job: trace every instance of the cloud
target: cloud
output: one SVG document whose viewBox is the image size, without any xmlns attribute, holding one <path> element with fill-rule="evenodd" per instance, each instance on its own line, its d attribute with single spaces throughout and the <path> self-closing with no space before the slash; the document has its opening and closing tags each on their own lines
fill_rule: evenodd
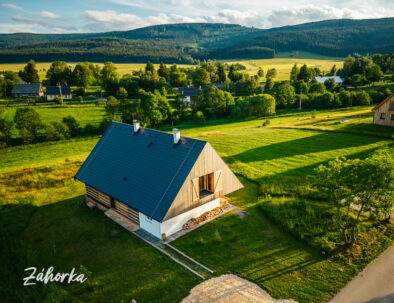
<svg viewBox="0 0 394 303">
<path fill-rule="evenodd" d="M 34 25 L 39 27 L 49 32 L 61 33 L 74 32 L 77 30 L 74 26 L 68 25 L 59 25 L 54 23 L 37 20 L 31 19 L 26 17 L 18 16 L 13 16 L 12 19 L 13 21 L 31 25 Z"/>
<path fill-rule="evenodd" d="M 119 13 L 113 10 L 101 11 L 91 10 L 85 11 L 81 14 L 88 22 L 85 26 L 85 30 L 94 31 L 128 30 L 152 25 L 178 23 L 196 23 L 194 22 L 206 23 L 210 22 L 217 23 L 231 23 L 249 26 L 262 26 L 262 20 L 259 14 L 255 11 L 248 11 L 242 12 L 234 10 L 224 9 L 219 12 L 216 16 L 203 16 L 191 17 L 178 14 L 170 14 L 160 13 L 155 16 L 148 16 L 143 18 L 133 14 Z"/>
<path fill-rule="evenodd" d="M 9 3 L 5 3 L 3 4 L 2 5 L 2 6 L 8 8 L 18 10 L 23 10 L 23 8 L 17 5 Z"/>
<path fill-rule="evenodd" d="M 374 15 L 361 10 L 353 10 L 345 8 L 340 9 L 328 6 L 321 6 L 310 5 L 301 8 L 289 9 L 273 10 L 271 14 L 268 18 L 273 27 L 298 24 L 308 22 L 324 20 L 331 19 L 335 19 L 348 18 L 353 19 L 370 18 Z"/>
<path fill-rule="evenodd" d="M 50 19 L 59 19 L 60 17 L 60 16 L 53 13 L 52 12 L 43 10 L 40 14 L 41 16 L 42 17 Z"/>
</svg>

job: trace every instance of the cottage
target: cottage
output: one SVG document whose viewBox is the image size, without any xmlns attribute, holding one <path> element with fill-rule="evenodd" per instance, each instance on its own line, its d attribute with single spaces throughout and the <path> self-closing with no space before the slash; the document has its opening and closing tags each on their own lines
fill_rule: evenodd
<svg viewBox="0 0 394 303">
<path fill-rule="evenodd" d="M 69 86 L 61 86 L 61 91 L 59 86 L 47 86 L 46 91 L 47 100 L 54 100 L 55 97 L 58 96 L 65 100 L 71 99 L 72 98 L 71 89 Z"/>
<path fill-rule="evenodd" d="M 335 83 L 338 85 L 342 85 L 344 81 L 344 79 L 338 76 L 316 76 L 315 79 L 318 83 L 323 83 L 323 85 L 325 81 L 330 79 L 334 79 Z"/>
<path fill-rule="evenodd" d="M 389 126 L 394 127 L 394 93 L 385 99 L 375 107 L 372 110 L 374 113 L 373 123 L 379 125 Z"/>
<path fill-rule="evenodd" d="M 87 193 L 86 202 L 105 210 L 109 209 L 114 210 L 157 238 L 168 236 L 181 230 L 186 222 L 220 206 L 220 201 L 223 196 L 244 187 L 226 164 L 208 142 L 187 137 L 181 136 L 178 130 L 174 129 L 172 134 L 141 127 L 138 121 L 134 121 L 133 125 L 112 122 L 74 178 L 86 184 Z"/>
<path fill-rule="evenodd" d="M 41 85 L 42 84 L 35 84 L 37 83 L 32 84 L 28 83 L 23 83 L 25 84 L 14 84 L 11 94 L 15 97 L 20 98 L 24 97 L 35 98 L 43 97 L 44 95 L 43 89 Z"/>
<path fill-rule="evenodd" d="M 184 97 L 184 101 L 190 104 L 195 98 L 198 94 L 199 89 L 203 90 L 201 91 L 205 90 L 205 87 L 201 88 L 202 87 L 182 87 L 178 88 L 178 93 L 182 95 Z"/>
<path fill-rule="evenodd" d="M 191 87 L 187 86 L 189 87 L 179 87 L 178 89 L 178 93 L 182 95 L 183 95 L 184 99 L 187 103 L 191 104 L 192 101 L 198 96 L 199 90 L 203 91 L 207 89 L 207 87 Z M 224 87 L 224 83 L 222 82 L 214 82 L 209 84 L 209 87 L 215 87 L 219 89 L 223 89 Z"/>
</svg>

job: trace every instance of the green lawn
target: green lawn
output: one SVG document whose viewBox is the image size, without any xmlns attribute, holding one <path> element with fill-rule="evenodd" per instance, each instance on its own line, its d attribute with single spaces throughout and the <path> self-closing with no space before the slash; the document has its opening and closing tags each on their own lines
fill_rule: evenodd
<svg viewBox="0 0 394 303">
<path fill-rule="evenodd" d="M 42 105 L 33 107 L 40 115 L 43 123 L 47 123 L 55 121 L 61 121 L 62 118 L 69 115 L 73 116 L 79 122 L 82 127 L 89 123 L 92 123 L 96 125 L 100 123 L 106 115 L 105 107 L 100 105 L 94 104 L 79 104 L 77 105 Z M 18 107 L 6 107 L 5 110 L 5 116 L 12 119 Z"/>
<path fill-rule="evenodd" d="M 318 197 L 319 193 L 311 191 L 306 181 L 306 175 L 313 174 L 313 168 L 338 156 L 364 157 L 378 148 L 393 146 L 393 140 L 384 136 L 373 135 L 377 129 L 372 125 L 357 129 L 363 122 L 352 121 L 356 128 L 349 132 L 344 125 L 334 125 L 330 120 L 369 112 L 370 107 L 317 112 L 312 120 L 310 112 L 287 112 L 271 118 L 271 127 L 259 127 L 265 119 L 236 122 L 228 121 L 210 121 L 199 127 L 186 123 L 179 125 L 182 134 L 209 141 L 235 172 L 240 176 L 245 188 L 231 195 L 231 202 L 246 212 L 243 220 L 230 213 L 177 240 L 174 245 L 214 270 L 216 274 L 232 272 L 255 282 L 268 290 L 271 295 L 280 298 L 291 298 L 304 302 L 321 302 L 332 296 L 362 268 L 325 255 L 291 235 L 289 231 L 269 219 L 260 207 L 270 193 L 273 201 L 296 202 L 305 197 Z M 129 302 L 133 297 L 139 302 L 179 302 L 199 280 L 111 221 L 100 212 L 88 210 L 83 203 L 84 186 L 72 177 L 96 143 L 98 136 L 77 138 L 72 140 L 15 147 L 0 151 L 0 202 L 0 225 L 2 229 L 2 243 L 9 243 L 10 249 L 1 251 L 3 260 L 16 260 L 1 268 L 6 271 L 0 284 L 6 287 L 21 280 L 18 274 L 27 266 L 53 266 L 60 271 L 68 271 L 83 264 L 92 274 L 88 284 L 67 286 L 59 285 L 45 287 L 44 292 L 35 287 L 36 299 L 32 299 L 31 288 L 14 288 L 13 295 L 18 294 L 28 302 L 59 301 L 62 293 L 63 301 L 102 302 Z"/>
<path fill-rule="evenodd" d="M 106 217 L 101 211 L 88 209 L 85 205 L 83 195 L 71 199 L 63 200 L 53 204 L 37 207 L 26 204 L 0 206 L 0 225 L 2 229 L 2 243 L 21 241 L 23 245 L 15 243 L 10 250 L 0 251 L 2 259 L 12 261 L 0 269 L 0 292 L 7 290 L 2 297 L 2 302 L 130 302 L 135 299 L 139 302 L 178 302 L 188 294 L 189 290 L 201 280 L 165 256 Z M 86 283 L 72 285 L 52 283 L 46 286 L 35 286 L 23 287 L 21 282 L 24 268 L 35 265 L 39 270 L 53 266 L 56 272 L 70 272 L 73 267 L 79 273 L 81 264 L 91 273 Z"/>
<path fill-rule="evenodd" d="M 64 162 L 66 159 L 71 161 L 78 160 L 84 160 L 89 154 L 97 142 L 99 138 L 98 136 L 91 136 L 87 137 L 83 137 L 65 141 L 40 143 L 32 145 L 12 147 L 10 148 L 0 150 L 0 173 L 13 170 L 43 165 L 49 165 L 58 162 Z"/>
</svg>

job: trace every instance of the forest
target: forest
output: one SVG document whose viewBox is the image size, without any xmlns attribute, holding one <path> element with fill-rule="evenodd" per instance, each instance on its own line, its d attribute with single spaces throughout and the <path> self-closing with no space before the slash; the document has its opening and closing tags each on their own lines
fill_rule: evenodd
<svg viewBox="0 0 394 303">
<path fill-rule="evenodd" d="M 357 20 L 344 19 L 338 20 L 330 20 L 269 29 L 250 28 L 234 24 L 222 24 L 198 23 L 159 25 L 127 31 L 100 33 L 70 34 L 29 34 L 25 33 L 11 34 L 0 34 L 0 62 L 5 63 L 25 62 L 31 59 L 41 62 L 60 60 L 65 60 L 74 62 L 85 61 L 101 62 L 105 61 L 120 62 L 132 62 L 136 63 L 150 61 L 156 63 L 162 62 L 169 63 L 187 63 L 198 64 L 201 60 L 214 59 L 239 59 L 274 58 L 277 52 L 300 51 L 305 51 L 328 56 L 344 57 L 357 53 L 363 55 L 374 53 L 390 53 L 394 48 L 394 18 L 381 18 L 383 19 Z"/>
</svg>

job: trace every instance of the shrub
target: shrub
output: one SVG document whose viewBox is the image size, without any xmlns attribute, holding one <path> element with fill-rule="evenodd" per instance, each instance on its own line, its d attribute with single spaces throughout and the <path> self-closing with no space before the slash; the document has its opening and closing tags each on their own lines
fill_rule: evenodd
<svg viewBox="0 0 394 303">
<path fill-rule="evenodd" d="M 73 116 L 70 115 L 66 117 L 63 117 L 62 122 L 63 123 L 69 128 L 70 134 L 72 136 L 77 136 L 80 132 L 79 124 Z"/>
<path fill-rule="evenodd" d="M 85 93 L 85 89 L 81 87 L 78 87 L 80 88 L 76 88 L 73 92 L 73 95 L 79 97 L 84 97 Z"/>
<path fill-rule="evenodd" d="M 265 94 L 260 94 L 255 96 L 254 96 L 249 99 L 253 107 L 253 115 L 258 116 L 265 116 L 275 114 L 275 109 L 276 105 L 275 100 L 271 95 Z"/>
<path fill-rule="evenodd" d="M 111 122 L 111 119 L 104 119 L 104 121 L 103 119 L 99 125 L 99 130 L 100 134 L 104 133 L 106 129 L 107 129 Z"/>
<path fill-rule="evenodd" d="M 312 246 L 330 253 L 335 249 L 337 242 L 340 242 L 341 236 L 337 229 L 335 218 L 336 210 L 325 205 L 322 205 L 317 203 L 302 201 L 285 201 L 287 200 L 278 202 L 267 201 L 259 205 L 261 211 L 262 211 L 273 221 L 281 226 L 295 236 L 303 240 Z"/>
<path fill-rule="evenodd" d="M 64 123 L 55 121 L 50 123 L 47 129 L 46 138 L 46 140 L 50 141 L 54 141 L 68 139 L 70 136 L 70 132 L 68 127 Z"/>
<path fill-rule="evenodd" d="M 62 98 L 61 100 L 60 96 L 55 96 L 54 99 L 55 104 L 61 104 L 62 102 Z"/>
<path fill-rule="evenodd" d="M 358 90 L 360 91 L 353 92 L 352 97 L 353 101 L 353 105 L 368 105 L 371 103 L 371 99 L 369 94 L 363 90 Z"/>
<path fill-rule="evenodd" d="M 86 124 L 86 125 L 84 129 L 84 133 L 87 134 L 99 134 L 99 127 L 91 123 L 90 123 Z"/>
<path fill-rule="evenodd" d="M 117 97 L 121 100 L 123 100 L 127 98 L 128 96 L 127 90 L 123 87 L 120 87 L 117 92 Z"/>
<path fill-rule="evenodd" d="M 271 125 L 270 124 L 270 119 L 269 121 L 268 119 L 264 121 L 262 125 L 265 126 Z"/>
<path fill-rule="evenodd" d="M 206 120 L 206 118 L 203 112 L 201 111 L 197 111 L 195 114 L 193 119 L 194 123 L 199 124 L 201 124 L 205 122 Z"/>
</svg>

